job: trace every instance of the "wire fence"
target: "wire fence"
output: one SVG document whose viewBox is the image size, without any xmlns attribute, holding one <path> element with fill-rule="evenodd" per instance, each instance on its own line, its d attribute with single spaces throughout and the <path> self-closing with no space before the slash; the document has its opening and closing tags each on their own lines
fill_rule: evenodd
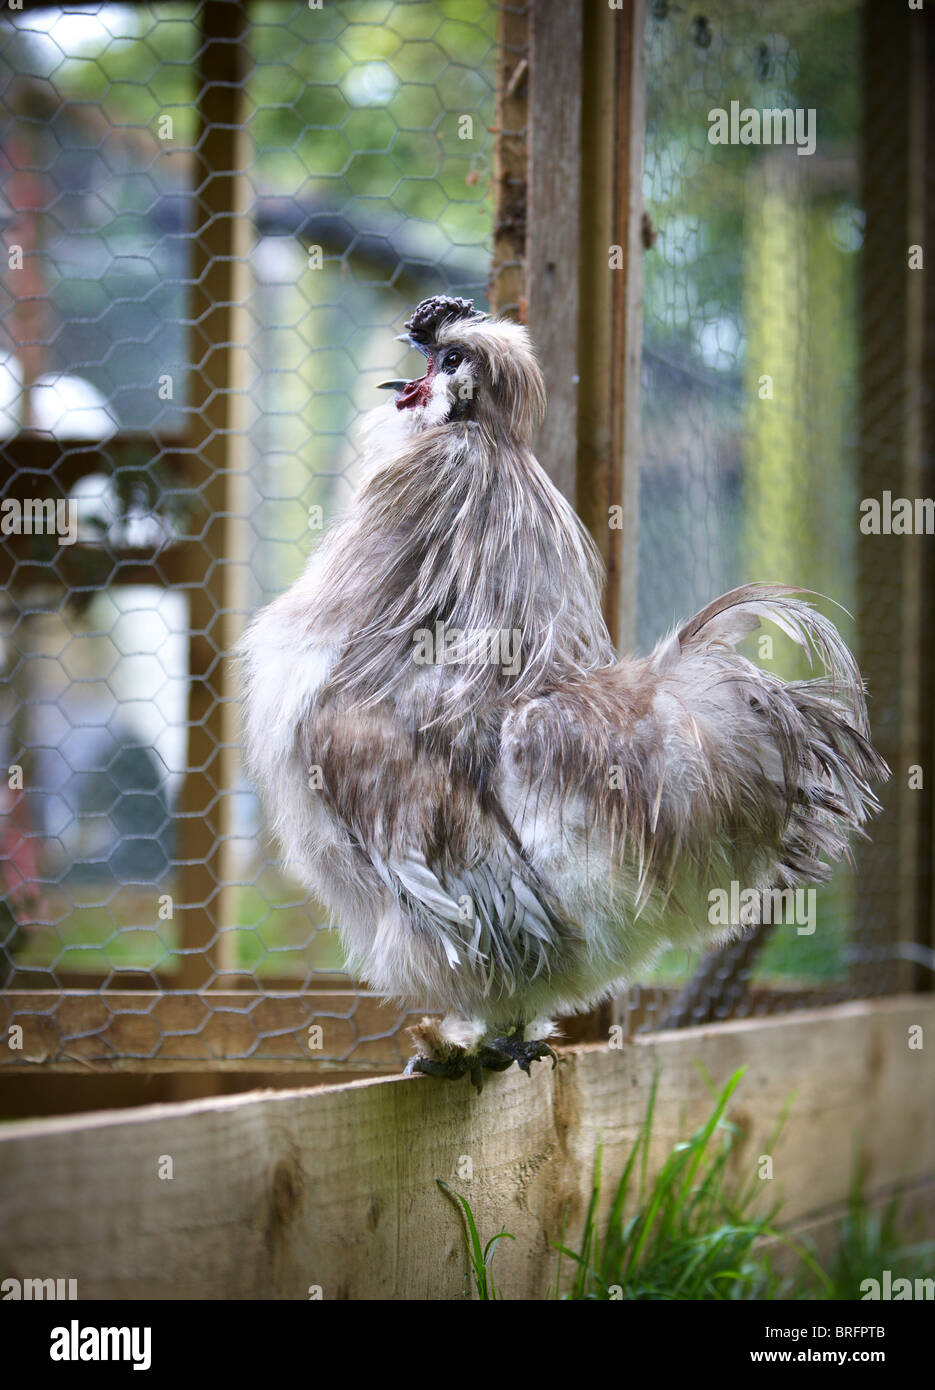
<svg viewBox="0 0 935 1390">
<path fill-rule="evenodd" d="M 434 291 L 470 295 L 482 306 L 496 237 L 493 132 L 497 76 L 497 6 L 487 0 L 262 2 L 246 8 L 205 3 L 34 7 L 0 21 L 0 220 L 7 252 L 0 301 L 0 454 L 14 525 L 4 532 L 2 739 L 5 904 L 0 911 L 0 981 L 20 991 L 100 990 L 100 1017 L 73 1000 L 37 995 L 26 1062 L 53 1055 L 82 1065 L 117 1056 L 164 1061 L 395 1067 L 407 1051 L 399 1011 L 371 999 L 347 977 L 337 937 L 278 861 L 238 762 L 225 667 L 231 631 L 296 577 L 317 534 L 354 488 L 358 460 L 352 430 L 382 377 L 401 374 L 406 350 L 393 340 L 406 309 Z M 657 0 L 647 13 L 646 233 L 638 641 L 644 651 L 672 622 L 743 579 L 790 579 L 858 612 L 858 267 L 862 238 L 858 0 L 707 5 L 704 17 Z M 705 979 L 697 1014 L 797 1006 L 867 992 L 855 975 L 856 951 L 890 944 L 883 916 L 873 942 L 855 932 L 856 879 L 845 871 L 809 905 L 810 919 L 775 931 L 761 958 Z M 710 144 L 708 111 L 731 104 L 817 109 L 821 138 L 816 151 Z M 623 1001 L 633 1028 L 658 1027 L 699 960 L 670 956 Z M 245 330 L 234 374 L 222 378 L 203 306 L 210 282 L 213 301 Z M 217 123 L 229 163 L 204 175 L 205 109 L 216 100 L 235 118 Z M 233 82 L 210 65 L 235 48 L 242 65 Z M 795 675 L 780 639 L 759 657 Z M 865 650 L 876 634 L 842 620 L 847 637 Z M 217 545 L 219 519 L 234 552 Z"/>
<path fill-rule="evenodd" d="M 212 784 L 231 810 L 204 855 L 192 856 L 210 806 L 183 794 L 205 723 L 214 747 L 223 747 L 221 665 L 229 658 L 220 623 L 204 627 L 190 554 L 221 505 L 234 510 L 246 563 L 212 587 L 218 614 L 242 620 L 295 579 L 319 530 L 347 500 L 358 469 L 353 427 L 386 376 L 399 376 L 407 350 L 393 339 L 411 303 L 441 289 L 484 300 L 492 236 L 491 155 L 496 67 L 496 10 L 488 2 L 349 4 L 257 3 L 233 36 L 229 5 L 89 5 L 5 15 L 1 30 L 3 230 L 11 264 L 3 279 L 0 416 L 9 497 L 27 498 L 36 473 L 57 491 L 59 534 L 10 536 L 3 636 L 3 763 L 10 768 L 0 975 L 8 988 L 108 987 L 114 1020 L 109 1043 L 135 1056 L 322 1060 L 367 1059 L 367 1040 L 396 1033 L 399 1011 L 363 1009 L 324 914 L 284 872 L 233 754 L 212 763 Z M 218 273 L 244 319 L 235 483 L 209 495 L 200 484 L 206 456 L 205 401 L 216 382 L 193 288 Z M 266 1018 L 255 997 L 194 1010 L 179 999 L 135 1005 L 112 992 L 183 984 L 195 964 L 203 986 L 328 995 Z M 237 127 L 222 165 L 205 179 L 199 160 L 206 106 L 219 95 L 211 68 L 224 44 L 241 52 Z M 212 239 L 226 215 L 220 173 L 237 169 L 237 215 L 248 231 L 235 267 Z M 47 1045 L 91 1062 L 98 1054 L 61 1010 L 41 1020 Z M 193 707 L 194 661 L 209 672 L 205 705 Z M 212 24 L 223 29 L 201 81 Z M 226 882 L 206 885 L 204 871 L 220 865 Z"/>
<path fill-rule="evenodd" d="M 860 562 L 874 542 L 861 533 L 862 452 L 884 444 L 861 433 L 861 405 L 901 357 L 902 324 L 892 311 L 887 277 L 868 283 L 881 334 L 879 342 L 862 341 L 861 268 L 867 222 L 862 34 L 863 6 L 850 0 L 707 5 L 702 14 L 659 0 L 649 5 L 646 30 L 647 125 L 644 194 L 648 218 L 644 284 L 643 415 L 639 532 L 639 641 L 644 650 L 670 623 L 738 584 L 751 581 L 792 582 L 832 600 L 821 606 L 879 680 L 880 659 L 907 616 L 884 603 L 888 576 Z M 876 849 L 796 905 L 795 919 L 775 927 L 758 955 L 736 945 L 705 964 L 671 953 L 660 963 L 655 988 L 636 990 L 630 1005 L 643 1028 L 833 1002 L 893 987 L 901 977 L 884 965 L 923 957 L 898 938 L 899 846 L 892 816 L 883 816 L 870 829 Z M 894 103 L 872 129 L 880 161 L 898 171 L 908 136 Z M 885 670 L 870 697 L 874 726 L 892 732 L 906 671 Z M 787 676 L 808 675 L 782 635 L 763 637 L 755 654 L 760 663 Z M 671 991 L 696 980 L 673 1013 Z M 907 395 L 899 404 L 907 419 L 921 405 Z M 858 911 L 875 885 L 874 913 Z M 889 255 L 905 254 L 897 231 Z M 776 131 L 771 112 L 787 113 Z"/>
</svg>

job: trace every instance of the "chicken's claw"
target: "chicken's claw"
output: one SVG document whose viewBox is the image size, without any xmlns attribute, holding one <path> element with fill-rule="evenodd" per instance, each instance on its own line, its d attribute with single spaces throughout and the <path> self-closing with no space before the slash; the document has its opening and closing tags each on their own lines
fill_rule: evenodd
<svg viewBox="0 0 935 1390">
<path fill-rule="evenodd" d="M 548 1043 L 541 1041 L 524 1041 L 520 1032 L 509 1036 L 492 1039 L 483 1046 L 480 1055 L 483 1066 L 489 1070 L 505 1070 L 514 1060 L 521 1070 L 531 1076 L 530 1066 L 533 1061 L 547 1057 L 552 1058 L 552 1070 L 556 1067 L 558 1059 L 556 1052 Z"/>
<path fill-rule="evenodd" d="M 533 1061 L 551 1056 L 554 1071 L 559 1058 L 546 1041 L 524 1041 L 524 1026 L 517 1026 L 510 1035 L 493 1038 L 472 1051 L 439 1039 L 437 1021 L 425 1018 L 421 1024 L 409 1030 L 420 1051 L 406 1064 L 405 1075 L 417 1073 L 451 1081 L 458 1080 L 467 1074 L 478 1093 L 483 1089 L 484 1071 L 504 1072 L 515 1062 L 527 1075 L 531 1075 L 530 1066 Z"/>
<path fill-rule="evenodd" d="M 416 1072 L 449 1080 L 458 1080 L 478 1066 L 477 1056 L 462 1052 L 447 1056 L 444 1060 L 418 1056 L 411 1058 L 407 1065 L 405 1074 L 409 1075 Z"/>
</svg>

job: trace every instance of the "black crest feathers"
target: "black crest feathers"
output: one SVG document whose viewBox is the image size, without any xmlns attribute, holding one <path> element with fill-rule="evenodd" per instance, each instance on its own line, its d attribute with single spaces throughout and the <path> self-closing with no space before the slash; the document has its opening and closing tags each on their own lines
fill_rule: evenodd
<svg viewBox="0 0 935 1390">
<path fill-rule="evenodd" d="M 461 319 L 476 321 L 487 317 L 483 313 L 475 309 L 473 301 L 451 296 L 433 296 L 420 302 L 404 325 L 413 341 L 425 343 L 436 337 L 440 329 L 444 324 Z"/>
</svg>

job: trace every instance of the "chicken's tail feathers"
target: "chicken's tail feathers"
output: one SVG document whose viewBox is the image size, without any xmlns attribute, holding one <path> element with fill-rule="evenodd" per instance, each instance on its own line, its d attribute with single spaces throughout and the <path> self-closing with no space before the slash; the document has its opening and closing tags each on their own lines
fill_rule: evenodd
<svg viewBox="0 0 935 1390">
<path fill-rule="evenodd" d="M 731 652 L 766 620 L 772 623 L 806 654 L 811 665 L 819 663 L 825 681 L 829 682 L 839 698 L 852 708 L 860 732 L 865 738 L 869 734 L 864 687 L 856 661 L 834 624 L 800 596 L 822 597 L 812 592 L 781 584 L 752 583 L 740 586 L 718 597 L 697 613 L 657 647 L 651 658 L 653 669 L 661 674 L 690 653 Z"/>
<path fill-rule="evenodd" d="M 650 656 L 649 665 L 690 713 L 696 708 L 708 716 L 720 714 L 724 736 L 731 746 L 736 773 L 742 746 L 754 757 L 741 780 L 747 784 L 741 800 L 749 799 L 751 816 L 762 803 L 764 788 L 754 769 L 768 770 L 777 753 L 782 772 L 768 777 L 785 804 L 781 854 L 773 876 L 780 881 L 823 880 L 828 872 L 820 860 L 848 857 L 848 838 L 881 808 L 872 786 L 889 778 L 890 768 L 870 743 L 865 690 L 855 659 L 834 624 L 801 597 L 804 591 L 777 584 L 748 584 L 718 597 L 673 633 Z M 786 681 L 734 651 L 741 641 L 759 628 L 764 620 L 772 623 L 806 653 L 816 673 L 812 679 Z"/>
</svg>

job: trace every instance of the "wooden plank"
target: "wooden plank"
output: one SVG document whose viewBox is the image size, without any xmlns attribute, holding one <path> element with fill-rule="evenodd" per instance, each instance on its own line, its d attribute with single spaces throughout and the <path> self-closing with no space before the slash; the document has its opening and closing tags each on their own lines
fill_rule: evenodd
<svg viewBox="0 0 935 1390">
<path fill-rule="evenodd" d="M 268 1071 L 279 1067 L 366 1073 L 401 1069 L 411 1050 L 404 1028 L 421 1017 L 397 1008 L 371 993 L 346 988 L 275 994 L 234 990 L 191 992 L 160 991 L 12 990 L 0 995 L 0 1036 L 8 1036 L 11 1026 L 23 1028 L 22 1048 L 0 1048 L 0 1076 L 32 1070 L 82 1075 L 92 1071 L 142 1074 L 218 1071 Z M 310 1027 L 321 1027 L 320 1047 L 310 1048 Z"/>
<path fill-rule="evenodd" d="M 913 231 L 917 229 L 920 244 L 928 248 L 935 246 L 935 21 L 929 11 L 922 41 L 916 48 L 918 103 L 916 148 L 920 151 L 916 187 L 916 216 Z M 923 280 L 915 311 L 918 320 L 921 397 L 919 404 L 920 433 L 916 483 L 918 496 L 935 497 L 935 304 L 935 289 L 929 274 Z M 919 764 L 935 770 L 935 646 L 930 639 L 930 608 L 935 589 L 935 546 L 929 538 L 920 545 L 919 591 L 922 610 L 919 637 L 921 737 Z M 928 776 L 926 787 L 915 794 L 920 798 L 917 861 L 921 910 L 917 939 L 935 953 L 935 776 Z M 935 971 L 919 966 L 914 976 L 914 988 L 935 990 Z"/>
<path fill-rule="evenodd" d="M 582 0 L 532 0 L 530 41 L 529 160 L 527 255 L 528 323 L 543 370 L 548 400 L 547 417 L 535 445 L 536 455 L 554 483 L 573 504 L 577 499 L 579 290 L 579 232 L 581 177 Z"/>
<path fill-rule="evenodd" d="M 179 982 L 185 988 L 236 982 L 232 932 L 236 899 L 231 792 L 236 778 L 239 737 L 235 681 L 228 657 L 242 622 L 244 568 L 248 562 L 242 458 L 245 360 L 248 328 L 246 313 L 248 238 L 244 87 L 249 58 L 246 40 L 248 21 L 245 7 L 209 0 L 201 9 L 202 39 L 198 59 L 199 134 L 194 152 L 196 203 L 189 306 L 190 426 L 194 481 L 201 487 L 206 519 L 190 576 L 190 667 L 187 770 L 180 805 L 180 929 L 183 954 Z"/>
<path fill-rule="evenodd" d="M 576 1241 L 587 1201 L 596 1146 L 604 1141 L 604 1204 L 640 1130 L 653 1071 L 659 1074 L 652 1170 L 676 1140 L 707 1118 L 712 1103 L 696 1063 L 720 1085 L 740 1066 L 748 1068 L 731 1113 L 744 1133 L 731 1162 L 739 1179 L 753 1172 L 789 1096 L 796 1098 L 774 1155 L 774 1179 L 763 1187 L 768 1200 L 784 1197 L 784 1221 L 797 1224 L 845 1201 L 856 1150 L 863 1152 L 868 1194 L 929 1177 L 935 1164 L 935 1050 L 907 1047 L 909 1026 L 935 1030 L 935 998 L 919 996 L 844 1005 L 767 1022 L 740 1022 L 636 1039 L 617 1050 L 598 1044 L 571 1050 L 555 1072 L 539 1066 L 531 1080 L 517 1072 L 492 1077 L 480 1097 L 466 1085 L 410 1078 L 204 1100 L 123 1112 L 12 1124 L 0 1128 L 0 1238 L 7 1273 L 21 1278 L 49 1268 L 79 1279 L 79 1297 L 303 1298 L 318 1284 L 325 1298 L 458 1299 L 468 1295 L 467 1268 L 458 1218 L 435 1185 L 443 1177 L 470 1198 L 484 1239 L 503 1227 L 517 1238 L 497 1249 L 497 1281 L 509 1297 L 542 1297 L 555 1269 L 551 1247 L 567 1210 L 569 1241 Z M 166 1155 L 173 1161 L 172 1181 L 157 1176 Z"/>
<path fill-rule="evenodd" d="M 606 566 L 605 615 L 611 635 L 621 651 L 632 650 L 635 641 L 642 322 L 642 170 L 645 129 L 645 99 L 643 73 L 644 0 L 626 0 L 621 9 L 587 6 L 583 18 L 584 72 L 582 143 L 582 188 L 586 190 L 587 216 L 582 219 L 580 280 L 579 409 L 577 508 L 600 548 Z"/>
<path fill-rule="evenodd" d="M 5 1123 L 16 1120 L 69 1115 L 174 1102 L 267 1089 L 294 1089 L 298 1082 L 310 1088 L 360 1081 L 362 1072 L 329 1064 L 327 1068 L 307 1068 L 299 1073 L 295 1065 L 280 1067 L 270 1062 L 268 1069 L 205 1068 L 181 1073 L 167 1070 L 142 1073 L 131 1071 L 36 1072 L 0 1073 L 0 1115 Z M 188 1094 L 178 1094 L 183 1082 Z"/>
<path fill-rule="evenodd" d="M 861 203 L 866 215 L 860 292 L 859 499 L 932 495 L 931 434 L 923 441 L 920 405 L 925 396 L 923 312 L 932 317 L 927 271 L 908 269 L 908 248 L 923 236 L 921 196 L 931 155 L 923 112 L 925 36 L 935 23 L 932 14 L 870 4 L 863 9 L 864 126 Z M 910 988 L 918 975 L 911 963 L 893 952 L 898 945 L 930 939 L 932 874 L 926 872 L 931 844 L 932 652 L 930 633 L 931 539 L 924 536 L 860 535 L 857 542 L 858 590 L 858 656 L 871 696 L 870 711 L 876 745 L 893 768 L 894 778 L 881 795 L 886 812 L 873 823 L 872 842 L 858 847 L 860 887 L 856 909 L 856 936 L 867 957 L 855 970 L 855 989 L 869 992 Z M 909 768 L 923 766 L 927 790 L 909 787 Z"/>
<path fill-rule="evenodd" d="M 498 55 L 495 133 L 493 153 L 494 229 L 492 261 L 488 285 L 488 297 L 492 311 L 525 321 L 527 316 L 526 276 L 525 271 L 527 221 L 527 134 L 529 66 L 528 7 L 502 4 L 498 8 Z"/>
<path fill-rule="evenodd" d="M 25 1030 L 23 1050 L 0 1049 L 0 1077 L 34 1070 L 65 1075 L 112 1072 L 146 1076 L 157 1072 L 266 1070 L 277 1066 L 323 1069 L 339 1067 L 365 1075 L 400 1069 L 411 1051 L 404 1029 L 422 1014 L 410 1014 L 391 1005 L 371 991 L 348 988 L 346 980 L 331 976 L 302 991 L 288 986 L 190 992 L 146 988 L 140 984 L 95 989 L 61 980 L 57 989 L 19 987 L 0 994 L 0 1037 L 17 1024 Z M 744 1003 L 750 1017 L 840 1001 L 831 990 L 796 984 L 787 990 L 757 988 L 748 993 Z M 658 1022 L 678 990 L 655 987 L 642 992 L 637 1003 L 630 994 L 621 1021 L 630 1033 Z M 563 1020 L 561 1035 L 566 1043 L 590 1042 L 607 1036 L 610 1018 L 596 1013 Z M 321 1049 L 308 1049 L 308 1027 L 322 1025 Z"/>
</svg>

